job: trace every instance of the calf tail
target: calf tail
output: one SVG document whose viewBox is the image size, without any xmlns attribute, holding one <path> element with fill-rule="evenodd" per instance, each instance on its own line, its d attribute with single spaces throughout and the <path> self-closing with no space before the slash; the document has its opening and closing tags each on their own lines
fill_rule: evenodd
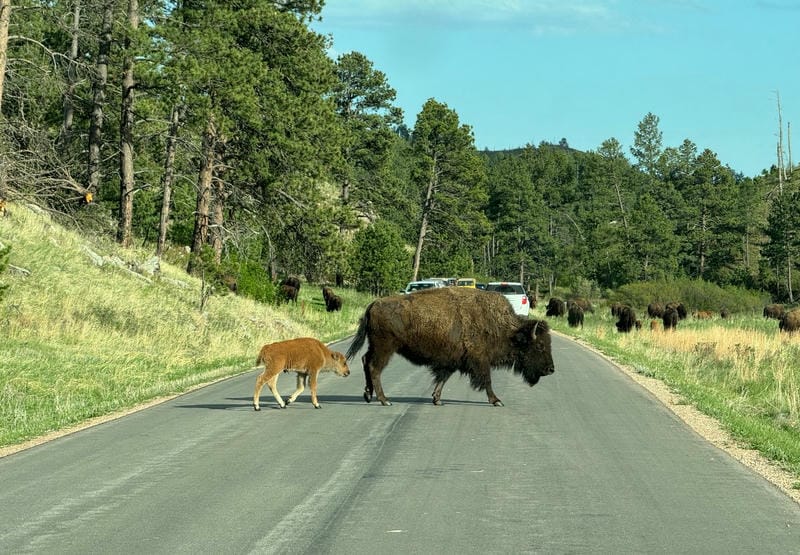
<svg viewBox="0 0 800 555">
<path fill-rule="evenodd" d="M 370 303 L 360 320 L 359 327 L 349 348 L 346 354 L 346 358 L 348 361 L 352 359 L 361 348 L 365 342 L 369 325 L 369 316 L 372 305 Z"/>
</svg>

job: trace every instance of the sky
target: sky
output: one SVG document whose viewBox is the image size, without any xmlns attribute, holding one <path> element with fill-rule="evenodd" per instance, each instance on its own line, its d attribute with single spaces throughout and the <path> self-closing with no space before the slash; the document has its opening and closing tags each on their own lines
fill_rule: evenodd
<svg viewBox="0 0 800 555">
<path fill-rule="evenodd" d="M 311 25 L 316 31 L 332 37 L 331 57 L 354 51 L 364 54 L 397 92 L 395 104 L 404 110 L 405 123 L 412 129 L 424 103 L 432 98 L 456 111 L 462 124 L 472 127 L 477 149 L 497 150 L 566 140 L 571 148 L 596 151 L 606 139 L 617 138 L 628 158 L 637 126 L 649 112 L 658 117 L 663 147 L 678 147 L 688 138 L 700 152 L 709 148 L 725 166 L 752 178 L 777 162 L 778 101 L 780 97 L 785 157 L 788 161 L 788 124 L 796 143 L 793 162 L 800 158 L 800 132 L 791 127 L 800 121 L 800 0 L 326 0 L 321 20 Z"/>
</svg>

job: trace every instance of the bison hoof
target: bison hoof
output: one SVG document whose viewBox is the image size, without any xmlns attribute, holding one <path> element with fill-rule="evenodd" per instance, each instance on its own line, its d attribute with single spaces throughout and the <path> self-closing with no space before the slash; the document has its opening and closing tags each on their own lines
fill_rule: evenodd
<svg viewBox="0 0 800 555">
<path fill-rule="evenodd" d="M 440 399 L 433 398 L 433 404 L 436 406 L 442 406 L 443 403 L 442 403 Z"/>
<path fill-rule="evenodd" d="M 502 402 L 498 399 L 492 402 L 493 406 L 497 406 L 500 407 L 504 406 Z"/>
<path fill-rule="evenodd" d="M 260 411 L 260 407 L 256 406 L 254 406 L 254 410 L 256 411 Z"/>
<path fill-rule="evenodd" d="M 321 405 L 319 404 L 317 404 L 315 405 L 314 406 L 315 409 L 320 409 L 321 407 Z"/>
<path fill-rule="evenodd" d="M 364 400 L 368 403 L 371 403 L 371 396 L 369 393 L 365 392 L 363 395 Z"/>
<path fill-rule="evenodd" d="M 390 406 L 393 404 L 387 399 L 383 399 L 385 400 L 381 400 L 381 404 L 384 406 Z"/>
</svg>

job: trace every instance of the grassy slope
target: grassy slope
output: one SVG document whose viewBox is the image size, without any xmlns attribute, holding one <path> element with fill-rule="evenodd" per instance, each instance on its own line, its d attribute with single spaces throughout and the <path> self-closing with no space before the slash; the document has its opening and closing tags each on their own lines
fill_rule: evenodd
<svg viewBox="0 0 800 555">
<path fill-rule="evenodd" d="M 115 244 L 91 241 L 54 223 L 48 215 L 18 205 L 10 207 L 10 217 L 0 218 L 0 244 L 12 246 L 10 264 L 29 271 L 28 276 L 11 269 L 0 276 L 0 282 L 10 285 L 0 306 L 0 447 L 11 445 L 99 416 L 121 410 L 160 396 L 182 392 L 198 384 L 252 369 L 261 344 L 299 336 L 313 336 L 328 342 L 352 333 L 369 297 L 347 290 L 336 290 L 345 303 L 341 312 L 326 313 L 318 286 L 302 287 L 298 306 L 267 306 L 231 294 L 211 296 L 200 311 L 201 282 L 180 268 L 161 261 L 161 274 L 148 282 L 113 264 L 94 265 L 86 248 L 107 258 L 116 257 L 135 264 L 150 258 L 152 252 L 119 249 Z"/>
</svg>

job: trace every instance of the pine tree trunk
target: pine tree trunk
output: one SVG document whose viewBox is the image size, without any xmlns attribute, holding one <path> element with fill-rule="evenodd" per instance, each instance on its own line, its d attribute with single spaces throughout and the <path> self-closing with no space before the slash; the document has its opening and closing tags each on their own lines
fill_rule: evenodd
<svg viewBox="0 0 800 555">
<path fill-rule="evenodd" d="M 69 143 L 71 138 L 74 115 L 74 93 L 77 82 L 77 60 L 79 52 L 79 45 L 78 34 L 80 26 L 81 0 L 74 0 L 73 13 L 73 22 L 71 30 L 71 43 L 69 55 L 69 63 L 67 71 L 67 89 L 64 94 L 63 103 L 63 118 L 62 139 L 64 143 Z"/>
<path fill-rule="evenodd" d="M 202 137 L 202 165 L 198 176 L 196 209 L 191 254 L 187 269 L 188 273 L 194 273 L 197 265 L 197 260 L 208 240 L 209 222 L 209 214 L 215 150 L 215 139 L 216 131 L 214 121 L 210 117 Z"/>
<path fill-rule="evenodd" d="M 133 111 L 135 90 L 134 69 L 134 63 L 131 37 L 127 36 L 125 40 L 125 57 L 123 65 L 122 94 L 120 126 L 120 190 L 119 219 L 117 233 L 117 240 L 124 247 L 131 247 L 133 201 L 134 187 L 134 164 L 133 133 L 134 115 Z M 129 0 L 128 20 L 129 28 L 129 34 L 137 32 L 139 24 L 138 0 Z"/>
<path fill-rule="evenodd" d="M 221 258 L 223 247 L 224 209 L 226 195 L 223 181 L 220 179 L 213 179 L 213 206 L 211 226 L 211 243 L 214 253 L 214 260 L 217 264 L 221 264 Z"/>
<path fill-rule="evenodd" d="M 162 256 L 165 248 L 170 214 L 171 196 L 171 191 L 174 178 L 174 169 L 178 128 L 179 130 L 180 112 L 177 107 L 173 107 L 171 115 L 170 125 L 166 148 L 164 176 L 162 181 L 163 185 L 163 193 L 159 232 L 156 255 Z"/>
<path fill-rule="evenodd" d="M 108 79 L 108 63 L 112 40 L 113 10 L 114 2 L 106 2 L 103 14 L 103 19 L 95 77 L 93 85 L 93 102 L 88 143 L 88 176 L 87 191 L 97 193 L 100 181 L 101 149 L 102 132 L 104 117 L 105 91 Z"/>
</svg>

